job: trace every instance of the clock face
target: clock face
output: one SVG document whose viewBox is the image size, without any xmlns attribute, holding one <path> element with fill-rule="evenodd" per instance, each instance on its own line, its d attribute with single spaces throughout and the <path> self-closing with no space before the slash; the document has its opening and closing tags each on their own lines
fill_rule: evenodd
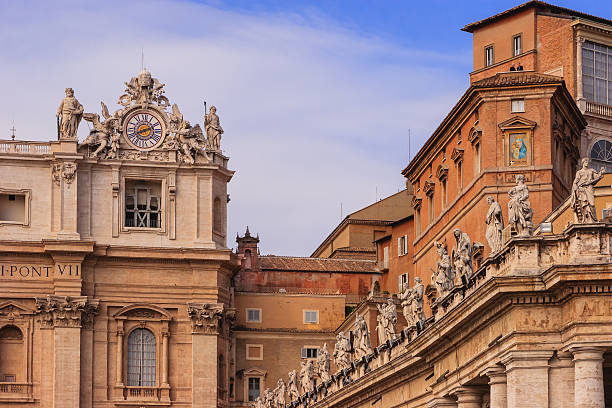
<svg viewBox="0 0 612 408">
<path fill-rule="evenodd" d="M 148 111 L 138 111 L 131 114 L 126 121 L 124 129 L 125 135 L 129 142 L 134 145 L 137 149 L 144 150 L 149 150 L 155 147 L 162 142 L 162 138 L 164 131 L 162 122 L 158 116 Z"/>
</svg>

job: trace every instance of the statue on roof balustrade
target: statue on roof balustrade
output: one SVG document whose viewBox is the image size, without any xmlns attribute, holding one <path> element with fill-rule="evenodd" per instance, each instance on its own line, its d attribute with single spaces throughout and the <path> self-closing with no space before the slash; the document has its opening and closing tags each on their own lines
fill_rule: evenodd
<svg viewBox="0 0 612 408">
<path fill-rule="evenodd" d="M 363 315 L 357 313 L 355 323 L 355 327 L 353 331 L 354 338 L 353 343 L 353 349 L 355 354 L 355 358 L 359 359 L 373 352 L 371 345 L 367 323 Z"/>
<path fill-rule="evenodd" d="M 389 298 L 384 306 L 376 305 L 379 313 L 377 317 L 378 322 L 377 329 L 379 345 L 391 340 L 395 337 L 397 321 L 397 311 L 396 306 L 392 298 Z"/>
<path fill-rule="evenodd" d="M 292 401 L 298 400 L 300 395 L 299 393 L 298 386 L 298 378 L 297 370 L 293 370 L 288 373 L 288 388 L 289 400 Z"/>
<path fill-rule="evenodd" d="M 432 281 L 436 287 L 438 295 L 438 298 L 441 298 L 451 291 L 454 286 L 454 275 L 450 257 L 447 251 L 446 246 L 441 243 L 436 243 L 437 252 L 440 259 L 437 262 L 437 266 L 435 271 L 433 271 L 432 277 Z"/>
<path fill-rule="evenodd" d="M 74 96 L 74 90 L 71 88 L 65 88 L 65 97 L 61 102 L 58 108 L 57 114 L 58 122 L 58 139 L 67 140 L 77 140 L 77 133 L 79 124 L 83 115 L 83 107 Z"/>
<path fill-rule="evenodd" d="M 222 127 L 221 127 L 219 118 L 216 112 L 216 106 L 211 106 L 208 114 L 205 114 L 204 122 L 207 139 L 207 143 L 210 150 L 216 151 L 220 151 L 220 144 L 221 136 L 224 132 Z"/>
<path fill-rule="evenodd" d="M 510 200 L 508 204 L 509 213 L 508 214 L 509 219 L 508 223 L 519 236 L 528 236 L 532 234 L 533 225 L 532 221 L 533 215 L 533 211 L 528 200 L 529 196 L 529 191 L 525 181 L 525 176 L 519 173 L 516 177 L 516 186 L 511 189 L 508 193 Z"/>
<path fill-rule="evenodd" d="M 273 391 L 268 388 L 266 388 L 263 394 L 263 403 L 264 407 L 269 408 L 274 408 L 274 395 Z"/>
<path fill-rule="evenodd" d="M 466 284 L 471 279 L 473 272 L 472 261 L 473 253 L 473 249 L 471 241 L 467 233 L 462 232 L 460 229 L 456 228 L 453 232 L 456 241 L 456 245 L 452 252 L 452 259 L 455 270 L 455 274 L 461 279 L 463 284 Z"/>
<path fill-rule="evenodd" d="M 314 371 L 314 367 L 311 360 L 307 360 L 306 362 L 304 361 L 301 362 L 300 377 L 300 383 L 304 394 L 310 393 L 314 391 L 315 385 Z"/>
<path fill-rule="evenodd" d="M 317 357 L 317 370 L 319 377 L 323 383 L 327 382 L 331 380 L 330 369 L 330 354 L 327 348 L 327 346 L 325 342 L 321 349 L 319 349 Z"/>
<path fill-rule="evenodd" d="M 340 370 L 348 369 L 351 365 L 350 353 L 351 349 L 350 343 L 348 337 L 342 331 L 337 334 L 333 355 L 336 367 Z"/>
<path fill-rule="evenodd" d="M 495 253 L 501 250 L 502 246 L 502 233 L 504 225 L 502 210 L 500 204 L 490 195 L 487 199 L 489 207 L 486 217 L 486 222 L 487 226 L 486 231 L 486 238 L 491 248 L 491 253 Z"/>
<path fill-rule="evenodd" d="M 277 387 L 275 388 L 273 392 L 274 398 L 274 407 L 277 408 L 285 408 L 286 404 L 286 400 L 285 396 L 286 392 L 286 386 L 284 381 L 281 377 L 277 383 Z"/>
<path fill-rule="evenodd" d="M 597 222 L 597 218 L 594 200 L 594 185 L 603 178 L 605 168 L 601 167 L 599 172 L 589 168 L 590 161 L 587 157 L 581 160 L 581 167 L 576 173 L 572 188 L 570 204 L 574 214 L 575 222 L 580 224 Z"/>
</svg>

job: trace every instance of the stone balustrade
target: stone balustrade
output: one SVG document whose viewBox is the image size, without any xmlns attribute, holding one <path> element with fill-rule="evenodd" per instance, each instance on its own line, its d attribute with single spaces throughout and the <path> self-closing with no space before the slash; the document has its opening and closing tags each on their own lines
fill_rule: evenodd
<svg viewBox="0 0 612 408">
<path fill-rule="evenodd" d="M 18 141 L 0 140 L 0 153 L 12 153 L 21 154 L 40 155 L 44 155 L 51 154 L 52 151 L 50 142 L 32 142 Z"/>
</svg>

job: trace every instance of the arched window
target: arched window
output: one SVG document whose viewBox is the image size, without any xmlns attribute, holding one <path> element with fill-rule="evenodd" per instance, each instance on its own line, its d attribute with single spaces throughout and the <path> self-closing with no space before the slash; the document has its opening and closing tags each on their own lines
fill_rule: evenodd
<svg viewBox="0 0 612 408">
<path fill-rule="evenodd" d="M 213 209 L 213 229 L 214 231 L 219 233 L 223 233 L 223 218 L 221 201 L 219 197 L 214 198 Z"/>
<path fill-rule="evenodd" d="M 128 337 L 127 386 L 139 386 L 152 387 L 156 385 L 156 342 L 155 337 L 149 329 L 139 328 L 132 331 Z"/>
<path fill-rule="evenodd" d="M 22 382 L 26 380 L 22 377 L 25 372 L 24 345 L 24 340 L 22 332 L 18 327 L 12 325 L 8 325 L 0 328 L 0 382 Z"/>
<path fill-rule="evenodd" d="M 612 163 L 612 143 L 607 140 L 598 140 L 593 146 L 590 153 L 590 158 L 601 161 L 606 162 Z"/>
</svg>

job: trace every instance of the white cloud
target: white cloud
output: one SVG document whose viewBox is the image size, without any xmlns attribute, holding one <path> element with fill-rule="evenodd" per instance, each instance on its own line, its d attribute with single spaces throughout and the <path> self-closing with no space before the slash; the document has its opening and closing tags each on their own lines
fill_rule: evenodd
<svg viewBox="0 0 612 408">
<path fill-rule="evenodd" d="M 203 99 L 216 105 L 225 131 L 222 148 L 231 156 L 230 166 L 238 172 L 228 188 L 232 197 L 229 212 L 229 246 L 236 232 L 242 233 L 247 224 L 261 236 L 262 253 L 309 255 L 339 221 L 341 201 L 346 214 L 374 201 L 376 188 L 380 197 L 394 193 L 404 185 L 400 171 L 406 164 L 408 127 L 413 133 L 412 154 L 452 106 L 468 80 L 445 67 L 465 58 L 461 55 L 440 55 L 424 50 L 414 50 L 334 27 L 333 22 L 289 14 L 244 14 L 191 3 L 163 1 L 61 2 L 2 3 L 0 11 L 5 20 L 1 26 L 0 71 L 6 96 L 0 100 L 0 124 L 8 129 L 13 119 L 21 139 L 46 140 L 55 138 L 55 112 L 66 86 L 72 86 L 85 109 L 98 111 L 100 99 L 112 106 L 123 91 L 124 83 L 139 70 L 141 48 L 145 54 L 145 64 L 166 86 L 166 94 L 192 122 L 201 121 Z M 84 122 L 79 130 L 82 137 L 88 132 Z"/>
</svg>

